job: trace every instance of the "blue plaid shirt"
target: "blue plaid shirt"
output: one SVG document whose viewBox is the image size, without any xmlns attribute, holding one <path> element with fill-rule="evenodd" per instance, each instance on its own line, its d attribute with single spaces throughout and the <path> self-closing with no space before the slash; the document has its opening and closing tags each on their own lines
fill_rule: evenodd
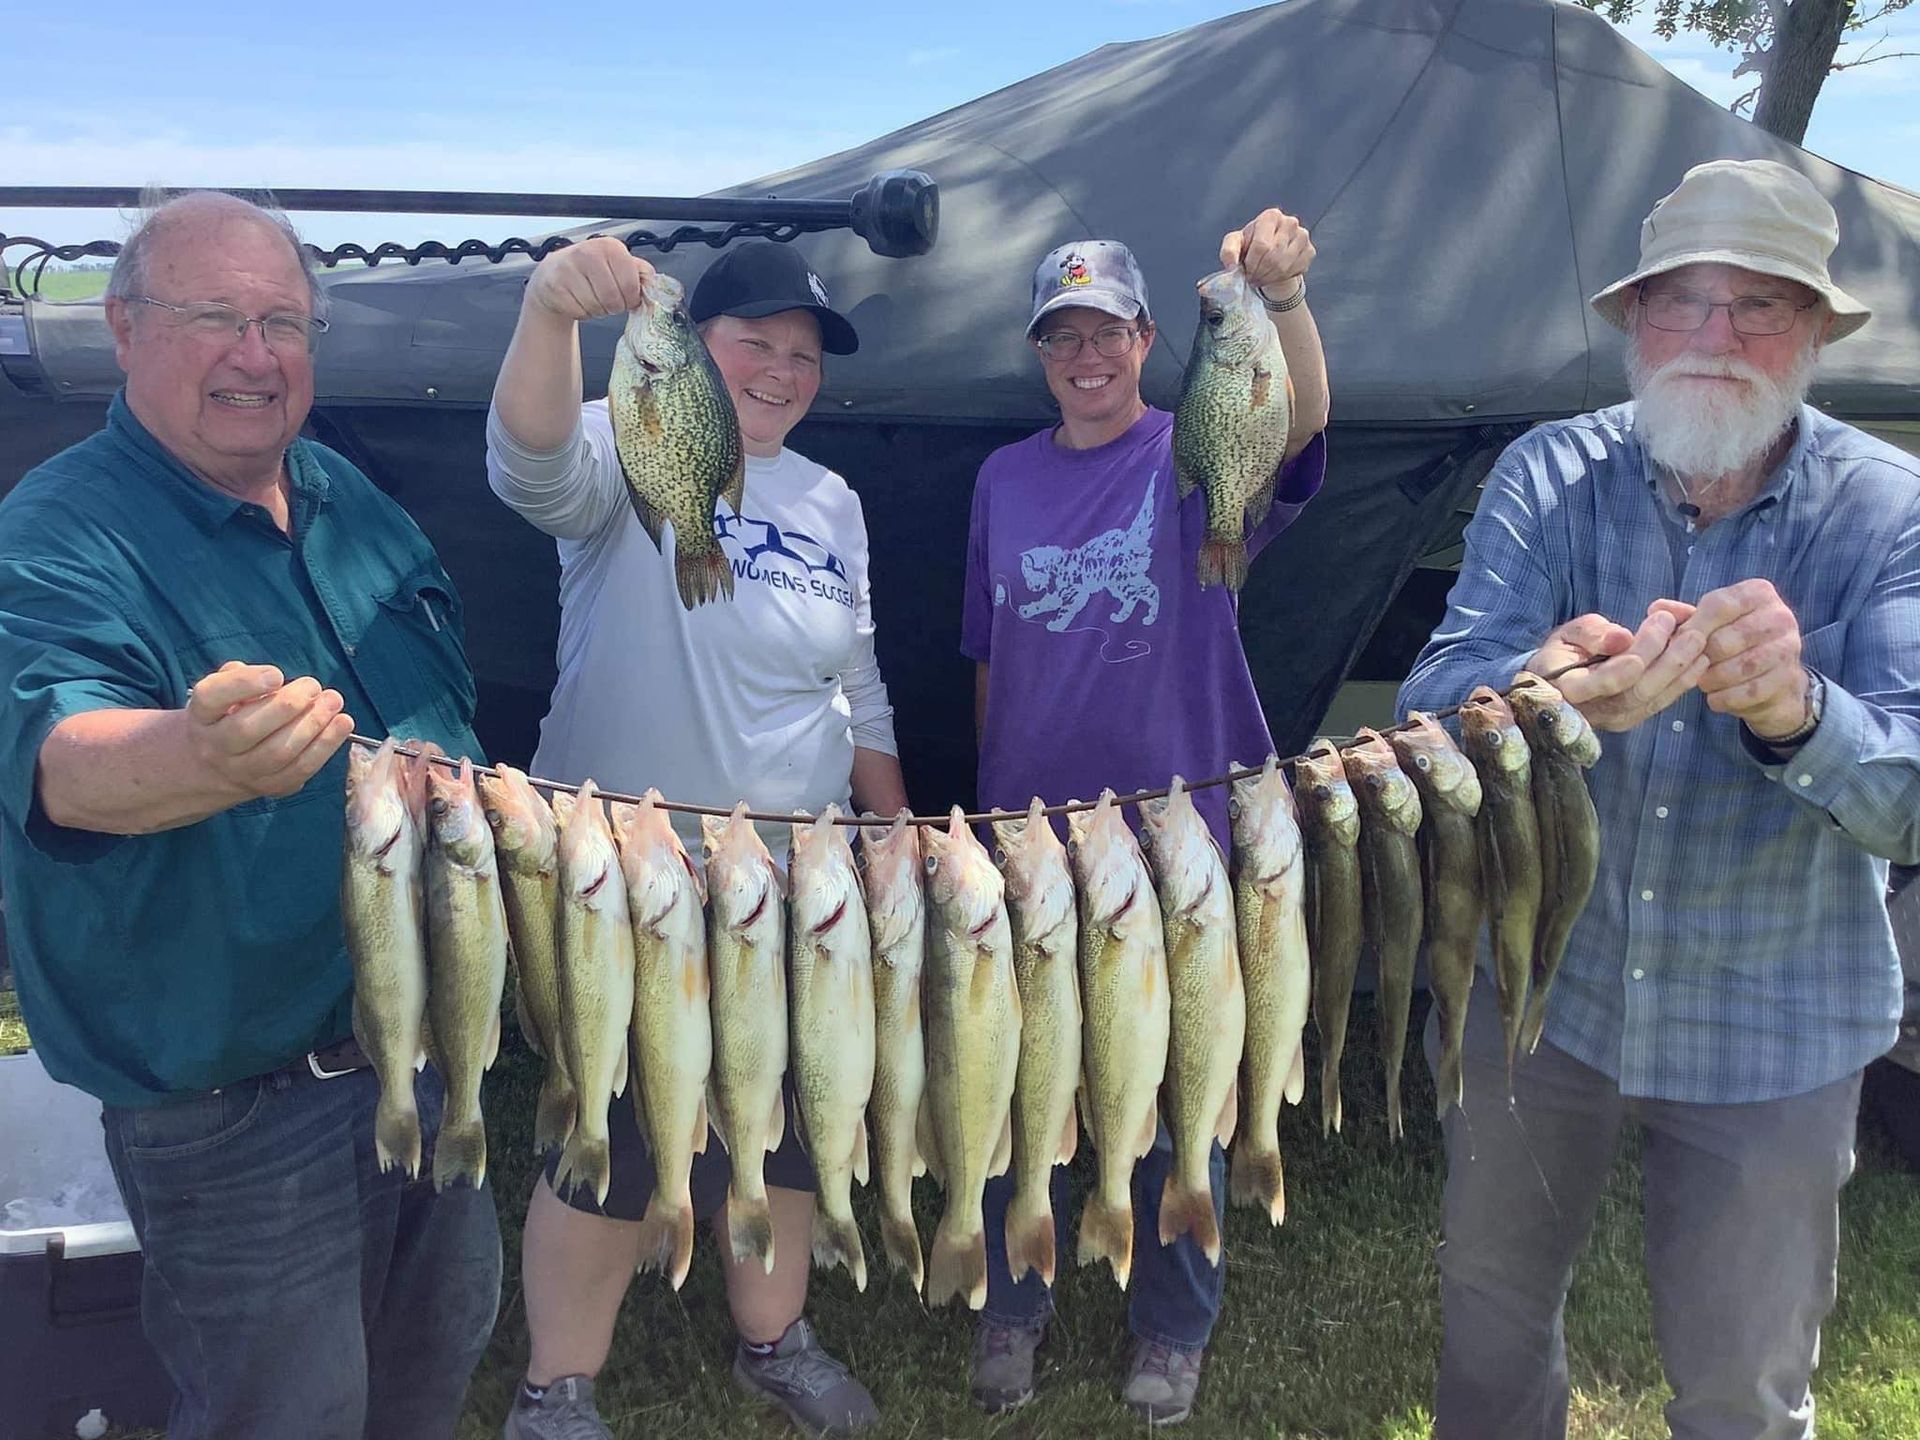
<svg viewBox="0 0 1920 1440">
<path fill-rule="evenodd" d="M 1800 620 L 1805 662 L 1827 679 L 1824 721 L 1785 766 L 1749 740 L 1736 719 L 1712 713 L 1697 690 L 1630 732 L 1603 735 L 1604 756 L 1589 775 L 1603 833 L 1599 876 L 1590 904 L 1573 932 L 1545 1022 L 1547 1041 L 1616 1079 L 1623 1094 L 1700 1103 L 1747 1103 L 1803 1093 L 1852 1073 L 1893 1045 L 1901 1012 L 1901 976 L 1884 899 L 1888 861 L 1920 862 L 1920 461 L 1804 406 L 1792 452 L 1750 505 L 1690 537 L 1677 555 L 1630 404 L 1538 427 L 1508 448 L 1489 477 L 1446 614 L 1398 696 L 1402 711 L 1450 706 L 1480 682 L 1504 689 L 1549 629 L 1589 611 L 1635 629 L 1657 597 L 1698 602 L 1705 593 L 1751 577 L 1769 578 Z"/>
</svg>

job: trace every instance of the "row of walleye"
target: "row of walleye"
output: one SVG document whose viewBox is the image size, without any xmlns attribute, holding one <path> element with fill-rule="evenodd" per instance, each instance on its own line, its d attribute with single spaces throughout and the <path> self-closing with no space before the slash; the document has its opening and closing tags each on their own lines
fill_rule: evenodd
<svg viewBox="0 0 1920 1440">
<path fill-rule="evenodd" d="M 683 1283 L 695 1238 L 689 1169 L 714 1134 L 732 1161 L 725 1222 L 736 1261 L 775 1259 L 762 1162 L 784 1139 L 786 1078 L 819 1183 L 812 1256 L 866 1284 L 866 1256 L 850 1205 L 852 1183 L 877 1178 L 885 1253 L 930 1303 L 986 1301 L 985 1182 L 1012 1169 L 1006 1237 L 1011 1272 L 1056 1275 L 1050 1172 L 1075 1154 L 1083 1124 L 1098 1161 L 1077 1234 L 1080 1263 L 1107 1261 L 1124 1288 L 1135 1244 L 1131 1175 L 1164 1124 L 1174 1150 L 1155 1239 L 1190 1235 L 1216 1261 L 1222 1248 L 1208 1170 L 1213 1144 L 1233 1142 L 1231 1198 L 1284 1218 L 1280 1109 L 1305 1095 L 1304 1027 L 1311 1011 L 1322 1036 L 1324 1125 L 1341 1125 L 1340 1066 L 1350 1001 L 1363 950 L 1378 960 L 1389 1127 L 1400 1134 L 1399 1085 L 1416 956 L 1424 930 L 1445 1038 L 1440 1109 L 1460 1099 L 1460 1047 L 1482 916 L 1489 917 L 1509 1052 L 1536 1042 L 1558 952 L 1591 884 L 1596 829 L 1581 770 L 1599 754 L 1591 729 L 1548 683 L 1523 674 L 1507 698 L 1482 688 L 1461 708 L 1464 753 L 1432 716 L 1342 749 L 1317 741 L 1289 783 L 1278 759 L 1233 783 L 1231 864 L 1177 777 L 1165 799 L 1142 801 L 1138 840 L 1111 792 L 1071 816 L 1065 845 L 1041 809 L 993 824 L 998 862 L 955 809 L 948 825 L 838 824 L 834 810 L 794 827 L 784 875 L 741 808 L 703 823 L 704 868 L 688 857 L 654 791 L 637 804 L 602 801 L 591 782 L 546 801 L 522 773 L 406 760 L 390 741 L 350 757 L 343 901 L 355 975 L 355 1032 L 382 1082 L 375 1137 L 381 1166 L 418 1174 L 423 1150 L 411 1078 L 430 1054 L 448 1090 L 432 1171 L 436 1186 L 485 1178 L 481 1075 L 495 1056 L 510 952 L 522 1029 L 547 1061 L 534 1119 L 537 1148 L 560 1150 L 555 1186 L 608 1193 L 608 1106 L 629 1095 L 658 1175 L 643 1223 L 645 1265 Z M 946 1204 L 924 1264 L 910 1199 L 914 1177 L 932 1171 Z"/>
</svg>

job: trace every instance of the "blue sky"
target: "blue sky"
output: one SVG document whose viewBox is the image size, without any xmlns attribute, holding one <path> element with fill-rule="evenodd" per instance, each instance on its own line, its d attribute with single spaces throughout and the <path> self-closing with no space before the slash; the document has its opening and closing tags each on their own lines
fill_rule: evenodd
<svg viewBox="0 0 1920 1440">
<path fill-rule="evenodd" d="M 1230 0 L 1071 0 L 1068 4 L 975 0 L 960 4 L 832 3 L 806 6 L 735 0 L 725 4 L 535 3 L 327 8 L 99 0 L 83 7 L 18 7 L 7 23 L 6 106 L 0 112 L 0 184 L 213 184 L 694 194 L 846 148 L 1110 42 L 1144 38 L 1248 7 Z M 1834 76 L 1820 98 L 1807 145 L 1836 162 L 1920 192 L 1920 59 L 1899 59 Z M 497 221 L 299 215 L 299 224 L 317 243 L 509 234 Z M 1746 87 L 1731 77 L 1733 57 L 1690 37 L 1662 45 L 1643 22 L 1628 33 L 1688 83 L 1724 103 Z M 124 234 L 124 216 L 0 209 L 0 231 L 67 240 Z M 1896 16 L 1886 50 L 1920 50 L 1920 6 Z"/>
</svg>

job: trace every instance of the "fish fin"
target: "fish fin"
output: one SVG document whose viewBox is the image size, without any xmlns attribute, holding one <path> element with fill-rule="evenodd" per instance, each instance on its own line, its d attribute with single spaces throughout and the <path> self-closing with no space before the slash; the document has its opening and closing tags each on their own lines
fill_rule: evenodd
<svg viewBox="0 0 1920 1440">
<path fill-rule="evenodd" d="M 726 1205 L 726 1219 L 730 1246 L 734 1260 L 739 1265 L 757 1257 L 763 1262 L 765 1273 L 771 1274 L 774 1266 L 775 1237 L 769 1203 L 764 1194 L 756 1200 L 748 1200 L 741 1196 L 736 1188 L 730 1188 Z"/>
<path fill-rule="evenodd" d="M 571 1082 L 556 1066 L 548 1064 L 536 1104 L 534 1144 L 536 1155 L 563 1149 L 576 1124 L 578 1107 L 578 1095 Z"/>
<path fill-rule="evenodd" d="M 1048 1183 L 1042 1183 L 1016 1192 L 1011 1198 L 1006 1214 L 1006 1250 L 1009 1270 L 1017 1284 L 1030 1270 L 1038 1274 L 1046 1285 L 1053 1286 L 1056 1270 L 1056 1229 Z"/>
<path fill-rule="evenodd" d="M 1003 1124 L 987 1173 L 989 1179 L 1006 1174 L 1011 1166 L 1012 1154 L 1012 1119 L 1010 1111 Z"/>
<path fill-rule="evenodd" d="M 477 1188 L 484 1184 L 486 1173 L 486 1139 L 483 1119 L 477 1110 L 470 1118 L 459 1120 L 444 1120 L 434 1143 L 433 1181 L 436 1191 L 443 1191 L 451 1184 L 464 1180 Z"/>
<path fill-rule="evenodd" d="M 657 552 L 664 554 L 664 544 L 663 537 L 666 520 L 665 516 L 646 499 L 642 495 L 629 476 L 627 483 L 627 493 L 636 517 L 651 540 Z"/>
<path fill-rule="evenodd" d="M 950 1213 L 944 1216 L 936 1230 L 928 1263 L 925 1299 L 927 1306 L 937 1306 L 955 1298 L 963 1299 L 971 1309 L 978 1311 L 984 1307 L 988 1286 L 988 1263 L 985 1231 L 977 1222 L 970 1232 L 962 1233 Z"/>
<path fill-rule="evenodd" d="M 1198 562 L 1198 581 L 1202 589 L 1221 583 L 1236 595 L 1245 583 L 1248 571 L 1248 556 L 1244 540 L 1226 539 L 1209 536 L 1201 545 Z"/>
<path fill-rule="evenodd" d="M 1131 1206 L 1107 1206 L 1095 1195 L 1088 1197 L 1083 1209 L 1078 1241 L 1078 1263 L 1083 1266 L 1107 1260 L 1119 1285 L 1124 1292 L 1130 1277 L 1134 1222 Z"/>
<path fill-rule="evenodd" d="M 1243 511 L 1245 527 L 1250 531 L 1257 528 L 1266 520 L 1272 505 L 1277 479 L 1277 475 L 1268 479 L 1249 499 Z"/>
<path fill-rule="evenodd" d="M 1283 1092 L 1286 1103 L 1296 1106 L 1300 1105 L 1304 1099 L 1305 1079 L 1305 1048 L 1303 1044 L 1296 1044 Z"/>
<path fill-rule="evenodd" d="M 817 1205 L 813 1216 L 812 1251 L 815 1266 L 829 1270 L 836 1264 L 844 1266 L 852 1276 L 857 1290 L 863 1292 L 866 1287 L 866 1266 L 863 1244 L 856 1224 L 851 1214 L 835 1218 Z"/>
<path fill-rule="evenodd" d="M 391 1090 L 383 1083 L 376 1109 L 374 1128 L 377 1160 L 382 1174 L 396 1167 L 403 1168 L 409 1180 L 418 1179 L 422 1161 L 422 1137 L 412 1084 L 404 1082 Z"/>
<path fill-rule="evenodd" d="M 656 1270 L 666 1277 L 675 1291 L 681 1288 L 689 1271 L 695 1235 L 694 1215 L 690 1201 L 676 1205 L 656 1191 L 650 1202 L 638 1233 L 639 1271 Z"/>
<path fill-rule="evenodd" d="M 620 1055 L 615 1074 L 615 1080 L 612 1094 L 615 1099 L 625 1095 L 629 1081 L 630 1069 L 630 1053 L 627 1039 L 622 1038 Z"/>
<path fill-rule="evenodd" d="M 1198 486 L 1198 482 L 1187 469 L 1176 461 L 1175 466 L 1177 491 L 1179 498 L 1183 500 L 1192 493 Z"/>
<path fill-rule="evenodd" d="M 524 987 L 516 975 L 515 990 L 515 1017 L 517 1027 L 522 1037 L 533 1051 L 542 1058 L 548 1058 L 549 1052 L 545 1039 L 540 1033 L 532 1018 Z"/>
<path fill-rule="evenodd" d="M 1519 1033 L 1519 1044 L 1523 1053 L 1530 1055 L 1536 1051 L 1544 1029 L 1548 993 L 1554 976 L 1548 975 L 1537 978 L 1530 990 L 1523 1024 Z"/>
<path fill-rule="evenodd" d="M 744 490 L 746 474 L 744 451 L 736 459 L 732 473 L 720 494 L 737 517 L 741 514 L 741 507 L 744 501 Z"/>
<path fill-rule="evenodd" d="M 858 1184 L 864 1186 L 870 1182 L 870 1156 L 869 1137 L 864 1114 L 857 1123 L 852 1152 L 852 1167 L 854 1178 Z"/>
<path fill-rule="evenodd" d="M 765 1149 L 768 1154 L 777 1151 L 784 1142 L 787 1128 L 787 1115 L 784 1091 L 776 1091 L 771 1111 Z"/>
<path fill-rule="evenodd" d="M 1267 1209 L 1272 1225 L 1283 1224 L 1285 1213 L 1283 1158 L 1277 1149 L 1256 1152 L 1250 1140 L 1244 1140 L 1233 1152 L 1230 1183 L 1231 1203 Z"/>
<path fill-rule="evenodd" d="M 1225 1146 L 1230 1144 L 1234 1135 L 1238 1118 L 1238 1083 L 1237 1079 L 1230 1088 L 1215 1127 L 1215 1137 L 1220 1145 Z"/>
<path fill-rule="evenodd" d="M 556 1168 L 552 1186 L 556 1195 L 564 1199 L 571 1191 L 586 1185 L 594 1189 L 597 1204 L 604 1205 L 611 1178 L 608 1140 L 604 1137 L 588 1137 L 578 1127 L 569 1139 Z"/>
<path fill-rule="evenodd" d="M 703 1096 L 699 1103 L 692 1136 L 692 1154 L 703 1155 L 707 1152 L 709 1135 L 711 1128 L 706 1098 Z"/>
<path fill-rule="evenodd" d="M 1162 1245 L 1168 1245 L 1181 1236 L 1190 1234 L 1202 1250 L 1210 1264 L 1218 1264 L 1221 1252 L 1221 1235 L 1210 1189 L 1184 1186 L 1175 1174 L 1169 1174 L 1164 1184 L 1159 1209 L 1158 1236 Z"/>
<path fill-rule="evenodd" d="M 708 1086 L 705 1104 L 705 1109 L 712 1134 L 719 1142 L 723 1150 L 731 1157 L 733 1148 L 729 1141 L 722 1123 L 722 1112 L 717 1103 L 712 1087 Z"/>
<path fill-rule="evenodd" d="M 937 1142 L 937 1135 L 930 1106 L 924 1097 L 916 1118 L 916 1133 L 917 1147 L 927 1173 L 944 1186 L 943 1171 L 940 1160 Z"/>
<path fill-rule="evenodd" d="M 683 547 L 676 547 L 675 562 L 676 584 L 684 609 L 691 610 L 704 603 L 719 599 L 731 600 L 734 592 L 734 579 L 731 565 L 717 542 L 710 548 L 695 553 Z"/>
<path fill-rule="evenodd" d="M 919 1237 L 910 1212 L 899 1216 L 882 1215 L 881 1230 L 884 1251 L 893 1265 L 908 1276 L 916 1295 L 924 1291 L 925 1275 Z"/>
<path fill-rule="evenodd" d="M 1152 1149 L 1158 1134 L 1160 1119 L 1157 1104 L 1147 1110 L 1143 1130 L 1133 1153 L 1133 1159 L 1144 1158 Z"/>
<path fill-rule="evenodd" d="M 492 1017 L 490 1032 L 483 1069 L 491 1069 L 498 1056 L 503 1026 L 497 1007 Z"/>
<path fill-rule="evenodd" d="M 1075 1106 L 1069 1106 L 1066 1115 L 1063 1127 L 1060 1146 L 1056 1156 L 1056 1163 L 1063 1165 L 1070 1163 L 1077 1152 L 1079 1140 L 1079 1128 Z"/>
<path fill-rule="evenodd" d="M 1340 1132 L 1342 1121 L 1342 1107 L 1339 1071 L 1339 1054 L 1335 1052 L 1323 1052 L 1322 1062 L 1321 1095 L 1323 1122 L 1323 1135 Z"/>
<path fill-rule="evenodd" d="M 1251 388 L 1249 403 L 1250 409 L 1257 410 L 1265 408 L 1271 400 L 1273 375 L 1271 370 L 1255 366 L 1251 374 Z"/>
</svg>

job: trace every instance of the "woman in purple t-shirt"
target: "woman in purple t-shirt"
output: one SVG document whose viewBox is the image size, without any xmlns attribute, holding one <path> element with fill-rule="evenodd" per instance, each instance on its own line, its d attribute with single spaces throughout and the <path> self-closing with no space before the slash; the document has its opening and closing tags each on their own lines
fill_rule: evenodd
<svg viewBox="0 0 1920 1440">
<path fill-rule="evenodd" d="M 1199 588 L 1196 561 L 1206 525 L 1204 495 L 1179 498 L 1171 461 L 1172 415 L 1144 403 L 1139 377 L 1156 337 L 1143 276 L 1130 250 L 1116 241 L 1082 239 L 1050 251 L 1035 271 L 1029 335 L 1062 418 L 1057 426 L 991 454 L 980 470 L 973 501 L 961 649 L 975 662 L 980 801 L 986 806 L 1023 811 L 1036 794 L 1050 803 L 1158 787 L 1176 773 L 1196 779 L 1264 758 L 1273 747 L 1240 643 L 1235 597 L 1225 587 Z M 1190 1236 L 1159 1246 L 1157 1204 L 1172 1155 L 1164 1129 L 1140 1167 L 1130 1317 L 1135 1346 L 1122 1398 L 1146 1420 L 1168 1424 L 1189 1414 L 1222 1290 L 1225 1264 L 1210 1264 Z M 1221 241 L 1221 264 L 1240 264 L 1268 307 L 1286 358 L 1294 417 L 1272 509 L 1247 542 L 1253 556 L 1293 520 L 1322 483 L 1328 396 L 1324 356 L 1304 294 L 1314 246 L 1296 218 L 1271 208 Z M 1001 1176 L 985 1191 L 990 1289 L 975 1341 L 972 1388 L 977 1403 L 997 1413 L 1031 1398 L 1034 1355 L 1050 1312 L 1050 1290 L 1034 1273 L 1015 1284 L 1005 1261 L 1005 1217 L 1012 1182 Z M 1217 786 L 1194 797 L 1223 848 L 1229 841 L 1225 789 Z M 1225 1208 L 1225 1157 L 1215 1146 L 1212 1177 L 1216 1210 Z M 1055 1174 L 1055 1215 L 1066 1215 L 1065 1170 Z"/>
</svg>

